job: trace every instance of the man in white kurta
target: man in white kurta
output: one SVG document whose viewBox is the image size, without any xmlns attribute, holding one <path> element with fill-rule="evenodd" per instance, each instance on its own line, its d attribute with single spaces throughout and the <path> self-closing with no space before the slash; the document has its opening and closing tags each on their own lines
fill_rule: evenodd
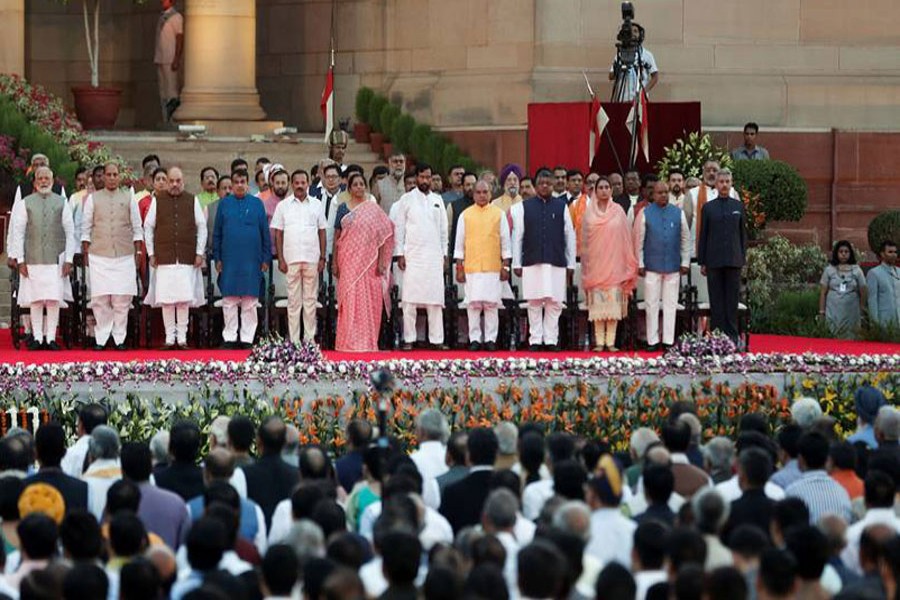
<svg viewBox="0 0 900 600">
<path fill-rule="evenodd" d="M 420 164 L 416 166 L 417 187 L 401 196 L 393 217 L 395 228 L 395 254 L 400 270 L 404 272 L 401 299 L 403 315 L 403 350 L 411 350 L 417 338 L 416 324 L 417 310 L 424 307 L 428 317 L 428 336 L 431 344 L 444 350 L 443 311 L 445 290 L 443 274 L 446 267 L 448 244 L 448 224 L 446 211 L 441 197 L 431 192 L 432 171 L 429 165 Z"/>
<path fill-rule="evenodd" d="M 29 350 L 48 349 L 58 351 L 59 347 L 55 341 L 60 308 L 71 295 L 68 278 L 77 245 L 74 235 L 74 225 L 72 213 L 68 208 L 65 198 L 53 192 L 53 173 L 47 166 L 37 168 L 35 173 L 34 192 L 14 204 L 11 217 L 10 255 L 18 257 L 17 267 L 20 275 L 20 282 L 17 299 L 20 306 L 29 306 L 33 337 L 28 343 Z"/>
<path fill-rule="evenodd" d="M 491 190 L 486 181 L 479 181 L 475 184 L 474 197 L 475 204 L 462 212 L 457 226 L 454 255 L 457 281 L 465 284 L 465 299 L 467 310 L 470 350 L 475 351 L 480 350 L 483 343 L 486 350 L 493 351 L 497 348 L 496 343 L 499 326 L 498 308 L 501 302 L 502 282 L 509 281 L 509 268 L 511 257 L 511 240 L 506 215 L 500 208 L 490 203 Z M 481 324 L 482 312 L 484 316 L 483 336 Z"/>
<path fill-rule="evenodd" d="M 574 272 L 576 256 L 576 238 L 570 215 L 564 199 L 552 197 L 553 173 L 543 168 L 536 176 L 536 187 L 537 195 L 511 207 L 510 212 L 513 223 L 512 263 L 515 274 L 522 278 L 522 296 L 528 302 L 529 343 L 532 350 L 541 350 L 543 345 L 552 351 L 558 350 L 559 327 L 558 322 L 566 296 L 567 275 Z"/>
<path fill-rule="evenodd" d="M 187 333 L 190 308 L 203 305 L 205 300 L 201 270 L 203 263 L 208 231 L 203 210 L 198 199 L 193 195 L 185 193 L 183 173 L 179 167 L 170 167 L 167 173 L 168 190 L 152 200 L 144 223 L 145 243 L 153 271 L 145 304 L 161 307 L 166 338 L 164 349 L 187 348 Z"/>
<path fill-rule="evenodd" d="M 82 224 L 82 253 L 89 270 L 91 306 L 95 320 L 95 350 L 103 350 L 111 335 L 117 350 L 125 350 L 128 313 L 133 298 L 137 293 L 137 265 L 142 257 L 141 243 L 143 239 L 141 220 L 137 203 L 133 201 L 133 192 L 119 187 L 119 167 L 114 163 L 107 163 L 104 168 L 104 188 L 89 195 L 84 204 Z"/>
</svg>

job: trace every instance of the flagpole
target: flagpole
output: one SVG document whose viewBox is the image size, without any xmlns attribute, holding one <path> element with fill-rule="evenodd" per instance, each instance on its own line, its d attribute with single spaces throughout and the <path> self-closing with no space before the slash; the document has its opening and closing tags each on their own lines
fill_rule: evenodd
<svg viewBox="0 0 900 600">
<path fill-rule="evenodd" d="M 610 147 L 619 170 L 624 175 L 622 168 L 622 164 L 611 135 L 609 131 L 609 125 L 608 122 L 602 133 L 605 133 L 609 141 Z M 582 74 L 592 101 L 596 98 L 595 93 L 584 70 L 582 70 Z M 588 164 L 588 171 L 592 170 L 593 164 Z M 597 147 L 592 150 L 595 152 L 594 159 L 596 159 L 596 153 Z M 601 142 L 597 139 L 597 146 Z M 602 109 L 602 103 L 601 105 L 601 111 Z"/>
</svg>

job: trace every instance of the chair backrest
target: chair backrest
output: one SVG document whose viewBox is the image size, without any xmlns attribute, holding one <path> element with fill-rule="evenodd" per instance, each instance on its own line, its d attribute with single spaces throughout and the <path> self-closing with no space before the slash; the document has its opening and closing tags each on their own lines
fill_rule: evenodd
<svg viewBox="0 0 900 600">
<path fill-rule="evenodd" d="M 573 274 L 573 284 L 577 289 L 578 299 L 580 303 L 586 300 L 585 292 L 582 283 L 582 264 L 580 260 L 576 261 L 576 262 Z"/>
<path fill-rule="evenodd" d="M 636 285 L 634 299 L 636 301 L 643 301 L 645 298 L 645 277 L 638 277 Z"/>
<path fill-rule="evenodd" d="M 698 303 L 709 303 L 709 296 L 706 277 L 702 275 L 700 265 L 696 263 L 691 263 L 691 280 L 694 286 L 696 286 L 697 291 L 697 295 L 696 299 Z"/>
<path fill-rule="evenodd" d="M 217 298 L 221 298 L 222 294 L 219 288 L 218 283 L 219 272 L 214 263 L 210 264 L 209 271 L 209 276 L 211 280 L 213 289 L 213 297 Z"/>
<path fill-rule="evenodd" d="M 274 299 L 278 299 L 287 298 L 288 294 L 287 291 L 286 274 L 282 273 L 279 268 L 279 264 L 277 260 L 273 260 L 272 269 L 272 282 L 274 286 Z"/>
<path fill-rule="evenodd" d="M 403 276 L 404 272 L 400 269 L 395 260 L 392 264 L 392 278 L 394 283 L 398 289 L 398 297 L 402 295 L 403 283 Z"/>
</svg>

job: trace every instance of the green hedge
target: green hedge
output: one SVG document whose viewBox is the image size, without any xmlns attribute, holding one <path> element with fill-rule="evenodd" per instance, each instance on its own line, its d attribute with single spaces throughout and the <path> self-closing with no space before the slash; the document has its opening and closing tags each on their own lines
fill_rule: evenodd
<svg viewBox="0 0 900 600">
<path fill-rule="evenodd" d="M 28 148 L 30 157 L 37 153 L 45 154 L 48 158 L 56 179 L 62 181 L 69 188 L 73 187 L 75 172 L 79 166 L 70 159 L 68 148 L 43 131 L 37 126 L 29 122 L 13 102 L 5 98 L 0 98 L 0 134 L 8 135 L 15 139 L 18 148 Z"/>
<path fill-rule="evenodd" d="M 402 112 L 400 107 L 392 103 L 385 97 L 366 87 L 362 87 L 357 91 L 356 104 L 356 115 L 358 120 L 371 126 L 374 131 L 385 135 L 394 146 L 394 150 L 413 154 L 419 160 L 430 164 L 437 173 L 446 173 L 450 166 L 457 163 L 465 165 L 468 170 L 475 172 L 482 170 L 482 166 L 465 153 L 445 136 L 435 131 L 427 124 L 419 123 L 410 115 Z"/>
<path fill-rule="evenodd" d="M 804 215 L 807 207 L 808 193 L 806 184 L 795 168 L 785 162 L 773 160 L 738 160 L 732 165 L 733 177 L 735 186 L 759 194 L 763 209 L 766 215 L 766 221 L 799 221 Z"/>
<path fill-rule="evenodd" d="M 900 243 L 900 211 L 895 210 L 882 213 L 877 216 L 870 222 L 867 232 L 867 238 L 871 251 L 877 255 L 880 247 L 883 241 L 889 240 L 895 243 Z"/>
</svg>

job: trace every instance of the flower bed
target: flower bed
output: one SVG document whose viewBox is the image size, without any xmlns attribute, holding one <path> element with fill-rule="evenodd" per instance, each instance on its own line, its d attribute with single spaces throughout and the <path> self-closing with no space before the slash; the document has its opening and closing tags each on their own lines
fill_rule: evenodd
<svg viewBox="0 0 900 600">
<path fill-rule="evenodd" d="M 426 406 L 439 406 L 456 426 L 492 425 L 501 420 L 544 422 L 548 430 L 560 430 L 607 439 L 618 449 L 626 447 L 632 427 L 660 425 L 674 401 L 694 402 L 704 426 L 704 437 L 733 433 L 737 421 L 747 412 L 765 412 L 775 426 L 787 419 L 790 402 L 798 396 L 818 397 L 825 411 L 837 420 L 840 432 L 854 428 L 853 393 L 863 382 L 879 386 L 891 401 L 900 386 L 900 356 L 743 355 L 688 357 L 535 360 L 531 359 L 499 359 L 367 362 L 355 361 L 328 362 L 312 347 L 293 348 L 283 344 L 258 348 L 246 362 L 183 362 L 175 360 L 137 363 L 92 363 L 0 366 L 0 430 L 24 421 L 59 419 L 74 433 L 77 405 L 89 398 L 112 406 L 111 422 L 129 439 L 146 439 L 177 417 L 195 417 L 205 432 L 215 416 L 242 412 L 256 418 L 277 413 L 298 424 L 303 441 L 324 443 L 339 449 L 345 443 L 343 429 L 347 420 L 360 415 L 374 421 L 376 396 L 369 383 L 370 375 L 379 368 L 391 369 L 397 386 L 392 395 L 391 432 L 407 443 L 413 443 L 415 415 Z M 174 387 L 187 390 L 184 398 L 174 401 L 164 396 Z M 153 392 L 128 392 L 128 386 L 139 382 Z"/>
</svg>

